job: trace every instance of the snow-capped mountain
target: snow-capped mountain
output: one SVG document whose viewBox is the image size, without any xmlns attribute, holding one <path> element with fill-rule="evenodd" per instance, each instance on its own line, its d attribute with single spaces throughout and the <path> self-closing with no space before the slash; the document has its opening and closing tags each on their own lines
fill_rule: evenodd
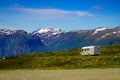
<svg viewBox="0 0 120 80">
<path fill-rule="evenodd" d="M 0 29 L 0 34 L 4 34 L 8 35 L 13 33 L 13 31 L 8 29 Z"/>
<path fill-rule="evenodd" d="M 62 33 L 63 33 L 65 32 L 60 29 L 54 28 L 41 28 L 37 30 L 32 33 L 32 35 L 39 36 L 43 42 L 43 40 L 48 40 L 52 38 L 56 38 Z"/>
<path fill-rule="evenodd" d="M 71 31 L 64 31 L 60 29 L 57 29 L 57 28 L 41 28 L 33 32 L 32 35 L 36 35 L 36 36 L 39 36 L 42 39 L 44 40 L 44 39 L 48 39 L 49 40 L 49 39 L 54 39 L 60 36 L 60 35 L 63 35 L 63 34 L 68 34 L 68 33 L 76 33 L 77 32 L 77 33 L 83 33 L 83 32 L 87 32 L 88 30 L 71 30 Z M 43 38 L 45 38 L 43 39 Z"/>
<path fill-rule="evenodd" d="M 32 34 L 46 34 L 51 35 L 49 36 L 56 35 L 62 33 L 61 29 L 53 28 L 42 28 L 38 29 L 38 30 L 33 32 Z"/>
<path fill-rule="evenodd" d="M 83 46 L 94 45 L 100 45 L 98 46 L 102 45 L 111 44 L 118 42 L 120 42 L 120 27 L 113 28 L 109 29 L 104 27 L 100 27 L 92 30 L 75 30 L 67 31 L 63 31 L 59 29 L 47 28 L 41 28 L 36 31 L 33 32 L 33 35 L 39 36 L 42 41 L 46 46 L 50 47 L 54 50 L 68 49 L 73 48 L 78 48 Z"/>
<path fill-rule="evenodd" d="M 27 34 L 27 32 L 23 30 L 16 30 L 4 29 L 0 29 L 0 35 L 10 35 L 16 33 L 23 33 Z"/>
<path fill-rule="evenodd" d="M 36 52 L 47 51 L 48 49 L 41 41 L 41 39 L 39 37 L 35 36 L 32 35 L 27 33 L 26 31 L 22 30 L 12 30 L 14 31 L 7 29 L 0 29 L 0 56 L 11 56 L 19 54 L 34 52 Z"/>
</svg>

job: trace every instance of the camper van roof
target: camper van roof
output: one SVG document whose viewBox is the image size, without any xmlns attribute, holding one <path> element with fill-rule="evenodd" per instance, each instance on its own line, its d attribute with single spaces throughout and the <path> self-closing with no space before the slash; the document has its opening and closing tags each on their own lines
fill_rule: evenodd
<svg viewBox="0 0 120 80">
<path fill-rule="evenodd" d="M 90 48 L 94 48 L 96 46 L 84 46 L 86 47 L 82 47 L 82 49 Z"/>
</svg>

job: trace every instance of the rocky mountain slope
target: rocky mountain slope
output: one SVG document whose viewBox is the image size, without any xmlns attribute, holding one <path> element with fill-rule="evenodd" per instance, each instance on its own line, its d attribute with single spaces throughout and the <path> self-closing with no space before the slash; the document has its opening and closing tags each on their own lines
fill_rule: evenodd
<svg viewBox="0 0 120 80">
<path fill-rule="evenodd" d="M 59 29 L 47 28 L 41 28 L 36 31 L 35 30 L 32 34 L 36 36 L 40 37 L 40 38 L 44 44 L 45 45 L 49 47 L 50 48 L 52 49 L 50 50 L 60 50 L 64 49 L 79 48 L 84 46 L 95 45 L 99 45 L 97 46 L 111 44 L 118 42 L 120 42 L 120 27 L 112 28 L 110 29 L 102 27 L 97 28 L 92 30 L 77 30 L 67 31 L 63 31 Z"/>
<path fill-rule="evenodd" d="M 22 30 L 16 30 L 14 31 L 10 30 L 0 29 L 0 56 L 11 56 L 24 53 L 35 52 L 40 52 L 45 51 L 47 50 L 47 46 L 46 48 L 42 42 L 41 42 L 40 38 L 27 33 L 28 32 L 26 32 Z"/>
</svg>

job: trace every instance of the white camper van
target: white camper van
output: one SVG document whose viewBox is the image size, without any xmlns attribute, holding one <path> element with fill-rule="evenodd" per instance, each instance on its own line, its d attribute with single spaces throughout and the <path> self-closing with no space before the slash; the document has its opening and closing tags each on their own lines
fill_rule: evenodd
<svg viewBox="0 0 120 80">
<path fill-rule="evenodd" d="M 99 55 L 100 53 L 100 47 L 98 46 L 85 46 L 87 47 L 82 47 L 82 50 L 80 54 L 83 55 Z"/>
</svg>

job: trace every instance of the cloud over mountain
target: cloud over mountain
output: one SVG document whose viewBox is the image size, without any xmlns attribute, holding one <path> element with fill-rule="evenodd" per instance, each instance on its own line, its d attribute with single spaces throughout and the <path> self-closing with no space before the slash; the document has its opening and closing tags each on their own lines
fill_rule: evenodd
<svg viewBox="0 0 120 80">
<path fill-rule="evenodd" d="M 39 9 L 31 8 L 18 7 L 16 8 L 15 7 L 11 8 L 12 10 L 21 11 L 25 12 L 38 14 L 51 15 L 70 15 L 83 16 L 92 16 L 96 15 L 87 11 L 75 10 L 70 10 L 56 9 L 51 9 L 47 8 L 49 9 L 43 8 L 37 8 Z"/>
</svg>

